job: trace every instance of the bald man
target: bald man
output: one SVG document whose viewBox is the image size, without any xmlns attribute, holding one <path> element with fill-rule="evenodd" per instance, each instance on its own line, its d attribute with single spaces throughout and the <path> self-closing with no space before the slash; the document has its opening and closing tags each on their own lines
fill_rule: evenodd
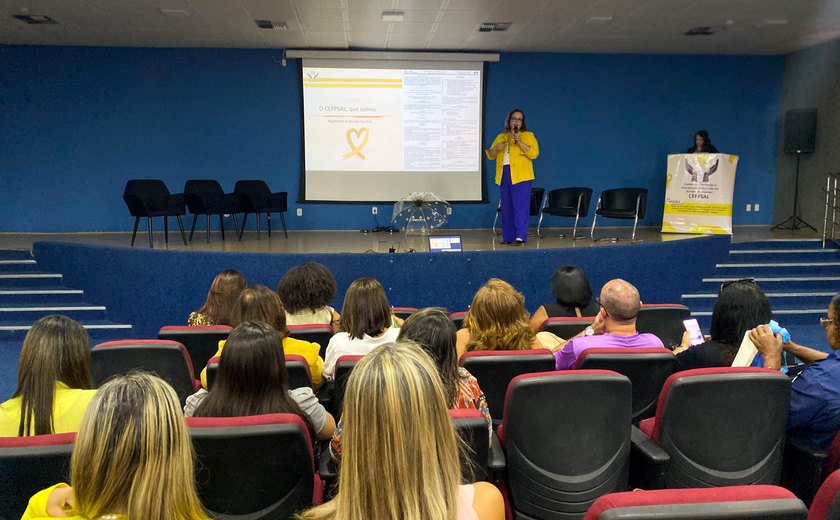
<svg viewBox="0 0 840 520">
<path fill-rule="evenodd" d="M 578 357 L 584 350 L 594 348 L 625 348 L 648 347 L 664 347 L 661 341 L 657 336 L 648 333 L 640 334 L 636 329 L 636 318 L 641 307 L 639 292 L 633 285 L 623 279 L 614 279 L 606 283 L 601 290 L 600 295 L 596 300 L 601 308 L 592 325 L 581 335 L 574 338 L 555 354 L 557 370 L 565 370 L 573 367 Z"/>
</svg>

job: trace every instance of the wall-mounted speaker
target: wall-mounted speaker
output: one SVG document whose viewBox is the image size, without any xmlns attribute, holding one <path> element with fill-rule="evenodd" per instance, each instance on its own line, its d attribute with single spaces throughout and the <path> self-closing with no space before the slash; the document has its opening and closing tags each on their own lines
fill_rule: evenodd
<svg viewBox="0 0 840 520">
<path fill-rule="evenodd" d="M 784 153 L 793 154 L 813 153 L 815 149 L 817 114 L 817 109 L 794 109 L 786 111 L 785 117 L 784 138 Z"/>
</svg>

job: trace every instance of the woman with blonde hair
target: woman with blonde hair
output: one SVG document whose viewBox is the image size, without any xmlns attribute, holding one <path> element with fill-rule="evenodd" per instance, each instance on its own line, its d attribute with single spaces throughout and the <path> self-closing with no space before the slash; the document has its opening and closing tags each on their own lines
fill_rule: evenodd
<svg viewBox="0 0 840 520">
<path fill-rule="evenodd" d="M 341 315 L 340 331 L 333 335 L 326 349 L 324 375 L 328 379 L 332 379 L 337 359 L 344 355 L 364 355 L 380 345 L 396 340 L 402 320 L 395 318 L 383 287 L 376 278 L 360 278 L 351 283 L 345 294 Z"/>
<path fill-rule="evenodd" d="M 33 323 L 23 342 L 18 369 L 18 383 L 12 398 L 0 405 L 0 436 L 26 436 L 77 431 L 85 411 L 95 392 L 91 382 L 90 355 L 90 343 L 88 334 L 82 326 L 68 317 L 60 315 L 48 315 Z"/>
<path fill-rule="evenodd" d="M 212 282 L 205 302 L 202 307 L 190 314 L 188 318 L 188 326 L 233 325 L 232 318 L 234 305 L 240 293 L 247 285 L 246 279 L 238 270 L 228 269 L 219 273 Z"/>
<path fill-rule="evenodd" d="M 135 373 L 116 377 L 102 386 L 93 399 L 85 415 L 75 443 L 71 460 L 71 488 L 62 483 L 43 490 L 31 498 L 22 520 L 68 517 L 79 520 L 110 519 L 177 520 L 208 520 L 196 492 L 192 446 L 176 394 L 166 382 L 150 374 Z"/>
<path fill-rule="evenodd" d="M 481 350 L 523 350 L 542 347 L 529 323 L 530 316 L 524 306 L 525 302 L 524 296 L 505 281 L 497 278 L 491 278 L 475 294 L 469 309 L 464 319 L 463 326 L 457 333 L 457 349 L 459 357 L 468 351 Z"/>
<path fill-rule="evenodd" d="M 504 502 L 498 489 L 486 482 L 460 487 L 461 475 L 458 438 L 448 414 L 444 388 L 433 362 L 427 354 L 412 344 L 388 343 L 375 349 L 360 361 L 349 377 L 344 400 L 344 447 L 338 491 L 333 500 L 299 515 L 301 520 L 359 520 L 369 518 L 415 520 L 501 520 L 504 516 Z"/>
<path fill-rule="evenodd" d="M 323 378 L 322 374 L 324 362 L 320 355 L 320 347 L 317 343 L 309 342 L 289 337 L 286 327 L 285 311 L 279 296 L 264 285 L 255 285 L 249 288 L 242 290 L 234 305 L 232 323 L 234 327 L 246 321 L 260 321 L 266 323 L 279 332 L 282 339 L 278 347 L 284 355 L 289 354 L 299 355 L 305 358 L 309 366 L 313 385 L 316 389 L 322 384 Z M 220 340 L 218 350 L 214 357 L 221 356 L 226 340 Z M 207 388 L 205 367 L 200 376 L 203 388 Z"/>
</svg>

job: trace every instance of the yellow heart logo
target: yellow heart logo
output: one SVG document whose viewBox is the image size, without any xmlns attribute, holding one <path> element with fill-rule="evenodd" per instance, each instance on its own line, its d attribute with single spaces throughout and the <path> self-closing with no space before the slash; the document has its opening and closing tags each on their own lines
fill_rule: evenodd
<svg viewBox="0 0 840 520">
<path fill-rule="evenodd" d="M 347 130 L 346 135 L 347 143 L 351 150 L 342 156 L 347 159 L 355 155 L 357 155 L 363 160 L 367 159 L 361 151 L 367 143 L 369 138 L 369 129 L 365 127 L 360 129 L 351 128 Z"/>
</svg>

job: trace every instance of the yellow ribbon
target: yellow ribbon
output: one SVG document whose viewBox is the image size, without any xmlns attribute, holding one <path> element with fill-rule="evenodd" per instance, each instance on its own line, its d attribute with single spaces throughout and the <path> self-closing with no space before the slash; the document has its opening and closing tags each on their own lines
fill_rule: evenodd
<svg viewBox="0 0 840 520">
<path fill-rule="evenodd" d="M 367 158 L 361 151 L 367 143 L 369 138 L 369 128 L 362 128 L 358 129 L 352 128 L 347 130 L 346 135 L 346 139 L 351 151 L 344 154 L 343 157 L 347 159 L 357 154 L 363 161 Z M 357 146 L 354 142 L 352 137 L 354 134 L 357 139 L 361 138 L 361 143 Z"/>
</svg>

